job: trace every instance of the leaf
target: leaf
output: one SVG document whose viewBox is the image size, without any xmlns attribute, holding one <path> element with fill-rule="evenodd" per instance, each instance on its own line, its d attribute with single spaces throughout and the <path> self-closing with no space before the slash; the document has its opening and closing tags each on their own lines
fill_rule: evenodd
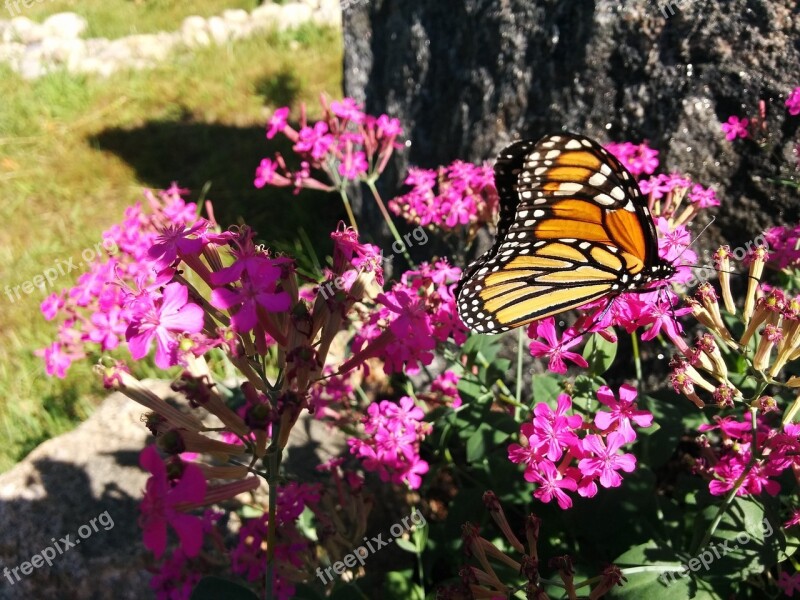
<svg viewBox="0 0 800 600">
<path fill-rule="evenodd" d="M 486 455 L 486 438 L 492 433 L 488 428 L 484 427 L 474 433 L 467 441 L 466 454 L 467 461 L 471 463 L 478 462 L 484 459 Z"/>
<path fill-rule="evenodd" d="M 414 582 L 414 575 L 412 570 L 408 570 L 391 572 L 386 575 L 385 585 L 386 593 L 386 598 L 390 600 L 424 600 L 424 593 L 421 587 Z"/>
<path fill-rule="evenodd" d="M 193 590 L 189 600 L 218 600 L 221 598 L 228 600 L 260 600 L 250 589 L 231 581 L 215 576 L 207 576 L 202 579 Z"/>
<path fill-rule="evenodd" d="M 589 373 L 596 375 L 601 375 L 609 369 L 616 356 L 618 344 L 606 340 L 603 336 L 598 333 L 593 333 L 583 350 L 583 356 L 589 364 Z"/>
<path fill-rule="evenodd" d="M 555 405 L 555 399 L 564 391 L 561 385 L 561 380 L 549 374 L 537 374 L 532 377 L 532 396 L 534 403 L 553 401 L 553 405 Z"/>
<path fill-rule="evenodd" d="M 397 546 L 403 550 L 410 553 L 415 554 L 419 554 L 415 544 L 410 541 L 403 538 L 397 538 L 395 541 Z"/>
<path fill-rule="evenodd" d="M 636 600 L 643 598 L 655 598 L 659 600 L 684 599 L 688 598 L 710 600 L 720 600 L 721 597 L 706 590 L 708 585 L 686 576 L 687 571 L 677 556 L 651 539 L 649 542 L 632 547 L 614 560 L 614 564 L 624 570 L 626 581 L 622 587 L 613 587 L 606 597 L 613 598 Z"/>
</svg>

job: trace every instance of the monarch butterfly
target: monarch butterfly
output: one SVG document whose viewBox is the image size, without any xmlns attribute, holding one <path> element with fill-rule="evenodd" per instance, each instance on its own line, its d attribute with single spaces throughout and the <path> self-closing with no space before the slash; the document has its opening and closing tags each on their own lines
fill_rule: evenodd
<svg viewBox="0 0 800 600">
<path fill-rule="evenodd" d="M 500 200 L 500 215 L 495 245 L 466 269 L 456 293 L 460 317 L 467 327 L 479 333 L 499 333 L 585 304 L 595 300 L 629 291 L 640 291 L 651 281 L 670 278 L 675 272 L 675 266 L 659 258 L 655 227 L 635 179 L 619 161 L 596 142 L 582 135 L 566 133 L 545 136 L 537 142 L 530 140 L 516 142 L 500 152 L 495 167 L 495 181 Z"/>
</svg>

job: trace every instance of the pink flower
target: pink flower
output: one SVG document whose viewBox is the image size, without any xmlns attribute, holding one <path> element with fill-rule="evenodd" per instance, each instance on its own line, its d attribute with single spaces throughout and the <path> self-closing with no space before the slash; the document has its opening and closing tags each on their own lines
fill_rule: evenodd
<svg viewBox="0 0 800 600">
<path fill-rule="evenodd" d="M 732 141 L 739 137 L 743 139 L 749 137 L 748 127 L 749 123 L 749 119 L 745 118 L 740 119 L 739 117 L 733 115 L 728 118 L 727 122 L 722 124 L 721 127 L 726 136 L 727 140 Z"/>
<path fill-rule="evenodd" d="M 568 350 L 582 342 L 582 336 L 572 334 L 568 329 L 563 335 L 568 338 L 559 342 L 555 328 L 555 321 L 553 316 L 531 324 L 528 330 L 528 337 L 533 338 L 544 338 L 546 343 L 535 340 L 530 343 L 530 352 L 535 357 L 549 356 L 548 370 L 555 373 L 565 374 L 567 370 L 565 360 L 572 362 L 582 368 L 588 368 L 588 362 L 579 354 Z"/>
<path fill-rule="evenodd" d="M 349 152 L 345 155 L 344 160 L 340 163 L 338 168 L 339 174 L 348 179 L 352 180 L 356 180 L 368 171 L 369 164 L 364 153 L 359 151 L 357 152 Z"/>
<path fill-rule="evenodd" d="M 311 127 L 302 127 L 298 133 L 298 139 L 293 148 L 297 153 L 309 153 L 315 160 L 319 161 L 323 159 L 335 142 L 335 138 L 328 133 L 329 129 L 327 124 L 322 121 L 318 121 Z"/>
<path fill-rule="evenodd" d="M 402 397 L 398 404 L 386 400 L 370 405 L 363 420 L 366 439 L 352 438 L 348 440 L 351 453 L 359 457 L 365 469 L 377 472 L 382 480 L 397 483 L 407 483 L 411 489 L 418 489 L 422 481 L 421 476 L 429 470 L 429 464 L 420 458 L 419 453 L 420 444 L 430 431 L 430 425 L 423 422 L 424 412 L 408 397 Z"/>
<path fill-rule="evenodd" d="M 583 441 L 583 449 L 587 452 L 594 454 L 594 457 L 584 458 L 579 461 L 578 467 L 583 475 L 589 477 L 595 477 L 599 475 L 600 484 L 605 488 L 618 487 L 623 480 L 616 470 L 631 472 L 635 469 L 636 459 L 632 454 L 618 454 L 618 450 L 626 443 L 624 436 L 617 432 L 612 432 L 606 437 L 608 443 L 604 443 L 601 436 L 593 434 L 586 437 Z"/>
<path fill-rule="evenodd" d="M 331 104 L 331 112 L 338 117 L 342 119 L 351 121 L 358 124 L 363 123 L 365 119 L 365 116 L 361 109 L 360 105 L 352 98 L 346 97 L 339 101 L 333 101 Z"/>
<path fill-rule="evenodd" d="M 795 591 L 800 592 L 800 573 L 797 572 L 790 576 L 787 571 L 782 571 L 777 582 L 778 588 L 779 586 L 786 596 L 793 597 Z"/>
<path fill-rule="evenodd" d="M 632 421 L 639 427 L 648 428 L 652 423 L 653 415 L 646 410 L 638 410 L 635 401 L 638 392 L 635 388 L 624 383 L 619 389 L 619 402 L 615 397 L 609 386 L 603 386 L 599 388 L 596 394 L 599 401 L 610 408 L 611 412 L 599 411 L 595 414 L 594 424 L 601 430 L 605 431 L 612 428 L 621 434 L 625 442 L 633 442 L 637 437 L 631 425 Z"/>
<path fill-rule="evenodd" d="M 52 293 L 40 304 L 40 309 L 46 320 L 50 321 L 57 315 L 58 311 L 62 309 L 65 304 L 63 294 L 57 293 Z"/>
<path fill-rule="evenodd" d="M 188 289 L 180 283 L 176 282 L 165 285 L 161 299 L 151 295 L 149 308 L 134 316 L 125 333 L 133 359 L 139 360 L 148 354 L 154 337 L 157 344 L 155 359 L 156 366 L 164 369 L 176 364 L 178 343 L 176 334 L 197 333 L 203 329 L 204 321 L 204 311 L 199 305 L 188 302 Z"/>
<path fill-rule="evenodd" d="M 579 440 L 574 430 L 580 428 L 583 422 L 582 417 L 578 415 L 567 416 L 566 413 L 572 408 L 571 398 L 565 394 L 560 394 L 557 401 L 557 410 L 553 411 L 547 403 L 542 402 L 537 404 L 534 408 L 533 430 L 528 438 L 531 448 L 546 450 L 545 456 L 551 461 L 556 461 L 560 459 L 564 449 L 578 444 Z"/>
<path fill-rule="evenodd" d="M 800 87 L 795 87 L 786 99 L 785 104 L 790 115 L 796 116 L 796 115 L 800 114 Z"/>
<path fill-rule="evenodd" d="M 550 462 L 545 461 L 540 464 L 540 470 L 534 472 L 526 471 L 525 476 L 526 480 L 540 484 L 533 496 L 545 503 L 549 503 L 554 497 L 560 508 L 566 510 L 572 506 L 572 499 L 562 490 L 572 491 L 576 491 L 577 487 L 575 479 L 563 477 L 556 467 Z"/>
<path fill-rule="evenodd" d="M 236 272 L 241 276 L 239 288 L 218 287 L 211 292 L 210 302 L 214 307 L 226 310 L 236 309 L 231 318 L 232 323 L 238 332 L 251 332 L 258 322 L 258 308 L 260 307 L 269 312 L 279 312 L 288 311 L 292 300 L 286 291 L 276 291 L 276 286 L 281 274 L 281 269 L 275 262 L 264 257 L 257 256 L 239 259 L 246 265 L 236 268 L 236 264 L 217 272 L 217 281 L 223 282 Z M 223 274 L 226 269 L 234 269 Z"/>
<path fill-rule="evenodd" d="M 72 362 L 84 357 L 83 353 L 71 352 L 66 351 L 62 345 L 58 342 L 54 342 L 49 346 L 35 352 L 36 355 L 43 358 L 45 362 L 46 373 L 51 376 L 55 376 L 59 378 L 64 378 L 67 370 Z"/>
<path fill-rule="evenodd" d="M 152 474 L 147 481 L 143 499 L 140 505 L 141 516 L 140 523 L 143 529 L 144 545 L 159 559 L 166 548 L 168 524 L 174 529 L 180 539 L 182 551 L 190 558 L 199 555 L 202 544 L 203 523 L 201 518 L 180 512 L 174 507 L 182 503 L 202 503 L 206 489 L 206 481 L 200 468 L 192 464 L 183 464 L 183 472 L 180 479 L 172 486 L 169 481 L 166 466 L 153 445 L 145 448 L 140 454 L 140 466 Z"/>
<path fill-rule="evenodd" d="M 287 119 L 289 112 L 289 107 L 281 107 L 276 110 L 270 118 L 268 122 L 268 129 L 266 135 L 268 139 L 274 138 L 278 133 L 282 133 L 287 125 Z"/>
</svg>

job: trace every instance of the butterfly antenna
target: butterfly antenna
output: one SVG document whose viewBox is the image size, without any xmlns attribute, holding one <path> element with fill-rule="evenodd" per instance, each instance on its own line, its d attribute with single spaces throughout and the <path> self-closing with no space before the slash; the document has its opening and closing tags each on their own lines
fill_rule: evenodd
<svg viewBox="0 0 800 600">
<path fill-rule="evenodd" d="M 715 216 L 712 216 L 708 224 L 703 227 L 702 229 L 688 245 L 680 253 L 675 260 L 676 261 L 699 240 L 703 233 L 715 222 L 716 218 Z"/>
</svg>

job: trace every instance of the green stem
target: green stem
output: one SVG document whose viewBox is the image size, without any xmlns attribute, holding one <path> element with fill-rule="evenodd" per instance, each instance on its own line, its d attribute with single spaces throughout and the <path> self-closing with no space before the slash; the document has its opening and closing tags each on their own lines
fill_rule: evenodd
<svg viewBox="0 0 800 600">
<path fill-rule="evenodd" d="M 523 364 L 524 336 L 524 328 L 518 328 L 517 368 L 516 373 L 517 382 L 516 380 L 516 402 L 521 405 L 523 381 Z M 515 411 L 515 420 L 519 421 L 520 417 L 519 411 L 518 407 Z"/>
<path fill-rule="evenodd" d="M 373 181 L 368 179 L 365 182 L 371 191 L 382 214 L 394 238 L 400 245 L 402 249 L 402 253 L 411 268 L 417 268 L 411 258 L 406 247 L 406 243 L 403 241 L 392 220 Z"/>
<path fill-rule="evenodd" d="M 356 220 L 354 215 L 352 209 L 349 199 L 343 186 L 339 186 L 339 191 L 349 220 L 351 225 L 357 234 L 358 232 L 358 228 Z"/>
<path fill-rule="evenodd" d="M 631 335 L 633 355 L 634 355 L 634 360 L 636 377 L 637 381 L 642 381 L 642 372 L 640 352 L 639 348 L 638 337 L 636 332 L 632 332 Z"/>
<path fill-rule="evenodd" d="M 275 564 L 274 558 L 275 554 L 277 519 L 278 476 L 281 460 L 282 450 L 276 446 L 273 444 L 267 452 L 268 470 L 268 489 L 269 511 L 267 549 L 267 562 L 265 588 L 265 600 L 273 600 L 274 596 Z M 278 433 L 274 432 L 273 439 L 277 439 Z"/>
</svg>

